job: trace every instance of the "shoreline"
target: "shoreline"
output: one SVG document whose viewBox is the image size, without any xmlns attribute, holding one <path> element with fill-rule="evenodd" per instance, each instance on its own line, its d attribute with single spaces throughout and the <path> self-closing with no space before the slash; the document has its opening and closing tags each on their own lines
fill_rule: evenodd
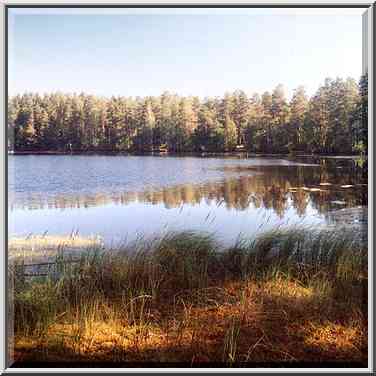
<svg viewBox="0 0 376 376">
<path fill-rule="evenodd" d="M 131 152 L 121 151 L 117 152 L 107 151 L 76 151 L 72 152 L 56 151 L 50 151 L 46 150 L 44 151 L 8 151 L 7 155 L 75 155 L 87 155 L 110 156 L 167 156 L 171 157 L 180 156 L 198 156 L 202 157 L 209 156 L 238 157 L 236 156 L 249 157 L 295 157 L 293 158 L 302 157 L 311 157 L 339 159 L 354 159 L 363 157 L 367 158 L 367 156 L 363 156 L 358 154 L 354 155 L 344 154 L 345 155 L 333 154 L 312 154 L 304 153 L 300 154 L 290 153 L 258 153 L 242 151 L 234 152 Z"/>
</svg>

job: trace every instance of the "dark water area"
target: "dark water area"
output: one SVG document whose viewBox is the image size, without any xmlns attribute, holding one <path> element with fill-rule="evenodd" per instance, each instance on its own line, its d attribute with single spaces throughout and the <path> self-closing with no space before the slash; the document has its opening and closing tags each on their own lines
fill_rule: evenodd
<svg viewBox="0 0 376 376">
<path fill-rule="evenodd" d="M 42 233 L 68 235 L 74 230 L 85 236 L 99 235 L 108 243 L 132 239 L 139 236 L 157 235 L 171 230 L 195 230 L 213 233 L 224 242 L 233 242 L 240 236 L 251 236 L 255 233 L 283 226 L 300 225 L 317 227 L 333 224 L 341 220 L 341 216 L 332 215 L 340 210 L 367 206 L 367 175 L 353 158 L 285 157 L 216 158 L 152 156 L 10 155 L 9 160 L 8 211 L 10 236 L 23 236 Z"/>
</svg>

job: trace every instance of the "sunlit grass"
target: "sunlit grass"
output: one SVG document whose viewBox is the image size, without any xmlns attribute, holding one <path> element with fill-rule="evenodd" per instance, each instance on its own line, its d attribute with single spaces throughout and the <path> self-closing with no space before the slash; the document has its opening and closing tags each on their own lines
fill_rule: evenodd
<svg viewBox="0 0 376 376">
<path fill-rule="evenodd" d="M 227 249 L 222 249 L 212 236 L 193 232 L 171 233 L 159 238 L 139 240 L 117 249 L 105 250 L 99 247 L 91 247 L 79 254 L 79 262 L 65 263 L 64 251 L 58 254 L 55 273 L 42 278 L 21 278 L 15 272 L 15 321 L 17 353 L 25 360 L 59 360 L 140 362 L 184 362 L 188 364 L 219 362 L 232 366 L 248 363 L 298 361 L 350 361 L 367 362 L 367 312 L 364 300 L 367 288 L 367 256 L 366 241 L 360 241 L 356 230 L 342 229 L 331 231 L 298 228 L 264 233 L 253 239 L 243 239 Z"/>
</svg>

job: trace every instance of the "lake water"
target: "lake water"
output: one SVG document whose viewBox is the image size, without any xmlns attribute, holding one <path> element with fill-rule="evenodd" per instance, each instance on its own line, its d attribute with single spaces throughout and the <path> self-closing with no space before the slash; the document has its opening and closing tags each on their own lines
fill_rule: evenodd
<svg viewBox="0 0 376 376">
<path fill-rule="evenodd" d="M 109 244 L 132 239 L 141 235 L 149 236 L 164 233 L 171 230 L 199 230 L 213 233 L 225 243 L 232 243 L 240 236 L 251 236 L 258 232 L 281 226 L 299 225 L 320 226 L 333 223 L 332 211 L 367 204 L 367 183 L 353 159 L 329 158 L 236 158 L 148 156 L 82 156 L 10 155 L 9 160 L 8 175 L 9 207 L 9 236 L 25 236 L 32 234 L 69 235 L 73 230 L 84 236 L 99 235 Z"/>
</svg>

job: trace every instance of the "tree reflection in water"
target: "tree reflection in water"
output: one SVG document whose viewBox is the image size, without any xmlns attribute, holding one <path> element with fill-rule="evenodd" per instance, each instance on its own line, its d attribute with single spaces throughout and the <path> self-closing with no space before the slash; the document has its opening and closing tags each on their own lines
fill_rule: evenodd
<svg viewBox="0 0 376 376">
<path fill-rule="evenodd" d="M 70 194 L 50 196 L 39 193 L 31 193 L 22 199 L 15 200 L 9 191 L 9 211 L 16 209 L 77 208 L 86 208 L 114 203 L 120 205 L 126 205 L 132 202 L 138 202 L 155 205 L 163 203 L 166 209 L 175 208 L 187 204 L 195 206 L 203 202 L 210 205 L 223 205 L 230 210 L 244 210 L 250 207 L 271 209 L 282 219 L 287 209 L 291 207 L 295 208 L 299 216 L 305 216 L 308 204 L 320 214 L 325 214 L 332 209 L 348 208 L 367 204 L 367 182 L 364 169 L 360 168 L 354 163 L 339 164 L 333 161 L 323 159 L 318 166 L 285 166 L 235 167 L 239 172 L 239 176 L 235 177 L 231 168 L 227 168 L 229 177 L 221 180 L 199 184 L 185 184 L 166 187 L 162 189 L 147 189 L 139 191 L 127 191 L 115 193 L 98 192 L 97 194 Z"/>
</svg>

